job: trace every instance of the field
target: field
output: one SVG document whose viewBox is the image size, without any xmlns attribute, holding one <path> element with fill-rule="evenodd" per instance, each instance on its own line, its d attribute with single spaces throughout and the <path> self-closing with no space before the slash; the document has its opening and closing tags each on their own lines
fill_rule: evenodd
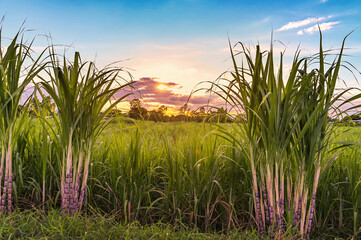
<svg viewBox="0 0 361 240">
<path fill-rule="evenodd" d="M 6 48 L 0 48 L 0 208 L 2 227 L 1 238 L 97 238 L 107 231 L 109 238 L 137 238 L 144 235 L 153 238 L 259 238 L 263 239 L 360 238 L 360 221 L 361 173 L 359 127 L 341 126 L 347 121 L 338 121 L 344 115 L 358 108 L 357 102 L 361 97 L 358 89 L 347 88 L 340 90 L 337 85 L 341 68 L 349 63 L 342 60 L 346 37 L 334 56 L 323 50 L 321 31 L 319 53 L 309 58 L 300 57 L 300 52 L 296 51 L 288 73 L 284 74 L 283 54 L 274 59 L 272 44 L 268 51 L 262 51 L 259 45 L 249 50 L 241 42 L 229 49 L 233 68 L 218 79 L 207 83 L 206 91 L 223 103 L 222 107 L 206 106 L 196 114 L 185 105 L 177 122 L 155 122 L 130 119 L 151 119 L 151 115 L 163 116 L 166 106 L 150 112 L 140 106 L 140 99 L 132 99 L 129 113 L 120 115 L 114 110 L 118 104 L 128 100 L 136 84 L 125 69 L 110 65 L 98 70 L 94 62 L 82 62 L 79 52 L 75 52 L 72 60 L 59 56 L 51 45 L 35 55 L 17 34 Z M 24 100 L 29 85 L 34 91 Z M 359 118 L 357 111 L 348 118 Z M 181 122 L 182 118 L 199 122 Z M 166 121 L 163 117 L 155 120 Z"/>
<path fill-rule="evenodd" d="M 46 196 L 45 207 L 45 220 L 42 219 L 42 164 L 41 153 L 43 144 L 38 119 L 28 119 L 29 131 L 22 139 L 23 143 L 17 146 L 24 146 L 24 156 L 18 156 L 14 169 L 14 176 L 16 180 L 15 205 L 22 209 L 34 209 L 0 221 L 11 221 L 11 227 L 19 227 L 19 231 L 28 231 L 35 236 L 52 236 L 49 229 L 52 221 L 54 225 L 66 225 L 69 229 L 74 224 L 67 221 L 75 221 L 83 229 L 92 224 L 92 219 L 103 219 L 96 234 L 102 234 L 101 231 L 113 231 L 114 236 L 125 236 L 123 230 L 137 226 L 134 234 L 151 234 L 153 227 L 159 226 L 158 234 L 175 234 L 173 238 L 181 238 L 194 234 L 201 232 L 230 234 L 222 237 L 241 236 L 254 230 L 255 222 L 251 214 L 253 210 L 251 171 L 248 163 L 234 146 L 217 135 L 217 124 L 201 123 L 158 123 L 117 119 L 110 123 L 95 145 L 89 172 L 89 182 L 86 194 L 87 200 L 83 217 L 59 219 L 59 212 L 52 210 L 60 207 L 59 187 L 61 170 L 58 165 L 57 150 L 52 148 L 51 140 L 48 142 L 49 152 L 46 167 L 45 192 Z M 358 230 L 360 209 L 357 201 L 360 199 L 358 183 L 361 175 L 361 163 L 359 159 L 360 147 L 354 146 L 338 150 L 338 157 L 326 164 L 319 184 L 315 228 L 311 238 L 329 238 L 340 237 L 345 238 L 353 235 L 354 221 Z M 361 127 L 336 127 L 334 142 L 349 141 L 357 142 L 361 133 Z M 27 230 L 27 221 L 34 221 L 44 226 L 38 229 Z M 1 236 L 10 236 L 6 227 Z M 223 127 L 231 129 L 231 124 L 219 124 Z M 205 239 L 214 237 L 199 234 Z M 61 234 L 55 228 L 53 234 Z"/>
</svg>

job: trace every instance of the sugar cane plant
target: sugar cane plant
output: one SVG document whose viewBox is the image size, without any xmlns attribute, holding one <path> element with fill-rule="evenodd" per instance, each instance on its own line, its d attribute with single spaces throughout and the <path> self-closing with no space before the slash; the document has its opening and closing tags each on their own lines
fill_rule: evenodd
<svg viewBox="0 0 361 240">
<path fill-rule="evenodd" d="M 91 158 L 91 149 L 97 138 L 109 121 L 104 121 L 104 117 L 121 101 L 129 94 L 123 94 L 123 96 L 111 102 L 113 95 L 132 83 L 119 84 L 121 78 L 120 73 L 125 71 L 123 69 L 107 67 L 101 70 L 97 70 L 93 62 L 88 62 L 82 63 L 78 52 L 76 52 L 72 63 L 68 63 L 64 55 L 61 67 L 54 52 L 50 54 L 51 58 L 51 67 L 47 70 L 51 81 L 42 80 L 41 86 L 53 100 L 57 109 L 57 114 L 52 113 L 55 124 L 54 132 L 58 134 L 58 144 L 62 147 L 61 158 L 61 206 L 63 211 L 68 214 L 73 214 L 81 209 L 84 201 Z"/>
<path fill-rule="evenodd" d="M 7 212 L 12 211 L 13 175 L 13 170 L 12 166 L 13 160 L 13 152 L 16 147 L 18 139 L 24 130 L 27 111 L 22 111 L 20 107 L 20 102 L 26 99 L 23 94 L 26 90 L 26 86 L 33 80 L 43 68 L 45 64 L 41 60 L 45 50 L 34 60 L 31 56 L 31 49 L 32 41 L 27 47 L 23 41 L 22 33 L 20 30 L 11 41 L 9 45 L 5 48 L 1 45 L 2 41 L 2 29 L 0 26 L 0 130 L 1 152 L 0 175 L 0 184 L 1 188 L 0 201 L 0 212 L 4 212 L 7 204 Z M 3 180 L 4 186 L 1 185 Z M 29 101 L 25 101 L 25 105 Z"/>
<path fill-rule="evenodd" d="M 322 36 L 320 33 L 320 48 L 318 54 L 310 58 L 300 58 L 300 51 L 296 52 L 287 78 L 284 77 L 283 53 L 280 54 L 278 70 L 275 66 L 272 43 L 269 51 L 262 52 L 257 44 L 254 59 L 251 54 L 251 50 L 246 48 L 243 43 L 237 43 L 241 50 L 237 53 L 230 47 L 233 68 L 230 79 L 225 79 L 214 84 L 213 91 L 227 102 L 233 111 L 245 116 L 246 121 L 235 121 L 232 131 L 224 127 L 220 134 L 231 142 L 236 142 L 243 153 L 249 161 L 253 186 L 253 202 L 255 218 L 258 230 L 260 234 L 268 233 L 271 238 L 281 238 L 288 234 L 304 238 L 310 234 L 315 211 L 317 188 L 322 166 L 330 158 L 328 143 L 330 139 L 330 131 L 327 120 L 328 113 L 333 107 L 335 102 L 340 100 L 350 89 L 339 92 L 335 91 L 343 53 L 345 38 L 340 51 L 333 63 L 328 66 L 325 62 L 325 57 L 322 45 Z M 242 66 L 238 65 L 236 58 L 242 56 Z M 317 63 L 318 67 L 308 70 Z"/>
</svg>

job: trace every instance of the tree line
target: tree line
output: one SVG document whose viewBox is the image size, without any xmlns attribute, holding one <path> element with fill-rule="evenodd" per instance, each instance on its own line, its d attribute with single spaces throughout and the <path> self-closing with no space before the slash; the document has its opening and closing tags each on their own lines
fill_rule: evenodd
<svg viewBox="0 0 361 240">
<path fill-rule="evenodd" d="M 157 109 L 149 110 L 143 106 L 140 99 L 136 98 L 130 101 L 130 107 L 129 111 L 125 113 L 117 109 L 113 109 L 107 117 L 124 116 L 134 119 L 151 121 L 158 122 L 176 122 L 180 121 L 199 122 L 230 122 L 230 119 L 227 117 L 228 113 L 226 109 L 222 107 L 220 108 L 211 109 L 207 111 L 205 107 L 201 107 L 195 110 L 191 110 L 187 103 L 182 106 L 178 109 L 178 114 L 174 114 L 170 115 L 166 114 L 168 109 L 168 107 L 164 105 L 159 106 Z"/>
</svg>

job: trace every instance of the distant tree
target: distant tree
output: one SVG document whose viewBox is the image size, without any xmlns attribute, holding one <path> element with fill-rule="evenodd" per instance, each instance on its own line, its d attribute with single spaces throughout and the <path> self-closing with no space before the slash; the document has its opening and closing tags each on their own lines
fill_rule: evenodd
<svg viewBox="0 0 361 240">
<path fill-rule="evenodd" d="M 157 110 L 157 111 L 159 115 L 160 121 L 164 122 L 168 121 L 169 118 L 166 114 L 166 113 L 168 109 L 165 105 L 161 105 Z"/>
<path fill-rule="evenodd" d="M 156 110 L 149 111 L 149 120 L 156 122 L 161 121 L 161 122 L 165 122 L 170 121 L 171 118 L 164 113 L 166 113 L 168 108 L 164 105 L 162 105 Z"/>
<path fill-rule="evenodd" d="M 162 105 L 158 108 L 157 112 L 162 113 L 160 114 L 165 114 L 168 108 L 164 105 Z"/>
<path fill-rule="evenodd" d="M 186 102 L 184 105 L 179 108 L 180 115 L 186 115 L 188 111 L 189 113 L 190 109 L 188 108 L 188 104 Z"/>
<path fill-rule="evenodd" d="M 188 105 L 187 103 L 185 104 L 178 109 L 179 114 L 178 115 L 173 117 L 172 120 L 173 121 L 186 121 L 190 120 L 189 118 L 191 117 L 187 116 L 190 111 L 189 107 L 188 109 Z"/>
<path fill-rule="evenodd" d="M 146 108 L 143 107 L 140 100 L 138 99 L 134 99 L 130 101 L 130 109 L 128 113 L 129 118 L 140 119 L 144 120 L 147 119 L 148 112 Z"/>
<path fill-rule="evenodd" d="M 201 116 L 204 116 L 205 114 L 205 108 L 203 106 L 199 108 L 199 112 Z"/>
<path fill-rule="evenodd" d="M 148 120 L 156 122 L 160 121 L 159 114 L 156 110 L 152 110 L 147 113 L 149 113 L 148 116 L 149 114 Z"/>
<path fill-rule="evenodd" d="M 206 116 L 205 108 L 203 107 L 201 107 L 197 110 L 191 111 L 191 116 L 192 120 L 190 121 L 203 122 L 205 120 Z"/>
<path fill-rule="evenodd" d="M 117 109 L 113 109 L 105 116 L 108 118 L 118 117 L 124 115 L 121 110 Z"/>
</svg>

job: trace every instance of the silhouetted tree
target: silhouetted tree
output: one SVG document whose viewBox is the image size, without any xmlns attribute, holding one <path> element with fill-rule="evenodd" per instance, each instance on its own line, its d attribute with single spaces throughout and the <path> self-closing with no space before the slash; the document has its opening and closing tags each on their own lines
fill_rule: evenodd
<svg viewBox="0 0 361 240">
<path fill-rule="evenodd" d="M 169 117 L 165 115 L 166 112 L 168 108 L 164 105 L 162 105 L 158 108 L 157 113 L 158 111 L 158 115 L 160 119 L 160 121 L 164 122 L 168 120 L 167 117 Z"/>
<path fill-rule="evenodd" d="M 129 118 L 140 119 L 144 120 L 147 119 L 148 112 L 146 108 L 143 107 L 140 100 L 138 99 L 134 99 L 130 101 L 130 109 L 128 113 Z"/>
<path fill-rule="evenodd" d="M 178 115 L 173 117 L 172 120 L 175 121 L 188 121 L 188 118 L 190 117 L 187 116 L 190 110 L 188 107 L 188 104 L 187 103 L 185 104 L 178 109 L 179 113 Z"/>
<path fill-rule="evenodd" d="M 161 121 L 161 122 L 165 122 L 170 121 L 170 117 L 165 114 L 168 108 L 164 105 L 162 105 L 156 110 L 149 111 L 149 120 L 156 122 Z"/>
</svg>

